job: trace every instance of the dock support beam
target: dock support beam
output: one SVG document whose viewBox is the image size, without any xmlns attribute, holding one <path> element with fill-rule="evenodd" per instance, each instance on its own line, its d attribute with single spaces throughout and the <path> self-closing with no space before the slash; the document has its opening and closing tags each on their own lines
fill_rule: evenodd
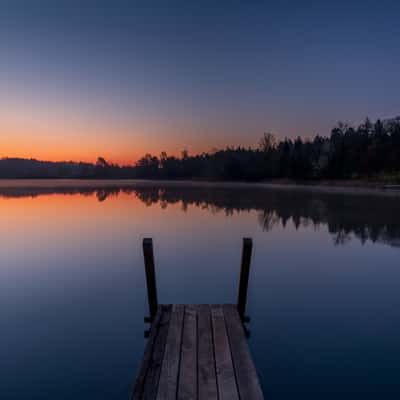
<svg viewBox="0 0 400 400">
<path fill-rule="evenodd" d="M 145 267 L 147 288 L 149 309 L 150 315 L 150 321 L 152 322 L 157 312 L 158 306 L 157 293 L 155 271 L 154 259 L 153 246 L 153 242 L 151 238 L 143 238 L 143 251 Z"/>
<path fill-rule="evenodd" d="M 249 275 L 251 258 L 252 250 L 252 238 L 243 238 L 243 244 L 241 264 L 240 278 L 238 295 L 237 308 L 242 321 L 246 321 L 245 311 L 246 307 L 248 287 Z"/>
</svg>

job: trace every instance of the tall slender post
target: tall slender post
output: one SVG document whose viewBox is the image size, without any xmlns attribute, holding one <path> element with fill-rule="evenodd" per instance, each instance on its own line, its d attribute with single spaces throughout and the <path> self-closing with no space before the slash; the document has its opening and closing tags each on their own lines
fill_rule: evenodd
<svg viewBox="0 0 400 400">
<path fill-rule="evenodd" d="M 143 238 L 143 250 L 145 267 L 147 288 L 148 298 L 150 317 L 150 321 L 154 321 L 153 320 L 157 312 L 158 305 L 156 283 L 155 270 L 153 248 L 153 243 L 151 238 Z"/>
<path fill-rule="evenodd" d="M 242 257 L 241 262 L 240 280 L 239 284 L 238 299 L 237 306 L 240 317 L 245 321 L 245 310 L 246 306 L 249 276 L 251 258 L 252 250 L 252 238 L 244 238 L 243 241 Z"/>
</svg>

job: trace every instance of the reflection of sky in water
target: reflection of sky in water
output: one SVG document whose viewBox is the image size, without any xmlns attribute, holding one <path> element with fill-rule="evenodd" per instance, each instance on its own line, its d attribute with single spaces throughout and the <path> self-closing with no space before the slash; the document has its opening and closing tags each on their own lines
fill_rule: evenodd
<svg viewBox="0 0 400 400">
<path fill-rule="evenodd" d="M 359 209 L 360 213 L 336 221 L 338 226 L 353 226 L 349 236 L 358 236 L 363 220 L 372 231 L 396 206 L 392 199 L 381 198 L 377 205 L 386 204 L 380 215 L 362 215 L 364 199 L 313 197 L 325 208 L 317 228 L 310 221 L 296 226 L 291 220 L 283 227 L 281 218 L 266 231 L 260 221 L 263 211 L 258 205 L 264 195 L 247 192 L 213 193 L 181 190 L 180 197 L 192 200 L 184 213 L 181 201 L 172 202 L 179 189 L 169 197 L 166 190 L 164 202 L 148 205 L 140 199 L 150 197 L 144 191 L 136 194 L 121 193 L 99 202 L 95 192 L 84 195 L 43 194 L 36 197 L 0 197 L 0 241 L 0 322 L 2 329 L 0 344 L 0 391 L 4 399 L 23 399 L 29 387 L 29 398 L 94 399 L 125 399 L 143 351 L 143 316 L 147 313 L 141 241 L 144 236 L 154 237 L 160 302 L 230 302 L 235 301 L 239 269 L 241 237 L 253 236 L 254 250 L 248 309 L 251 334 L 250 343 L 266 394 L 275 399 L 292 398 L 293 393 L 312 398 L 328 398 L 327 392 L 336 398 L 364 398 L 375 390 L 385 398 L 391 398 L 388 392 L 398 393 L 400 346 L 397 339 L 400 333 L 399 250 L 383 241 L 349 240 L 342 246 L 335 246 L 332 217 L 342 211 L 340 204 L 345 204 L 347 209 Z M 269 194 L 268 210 L 280 215 L 303 209 L 303 218 L 307 217 L 309 204 L 305 197 L 294 198 L 291 212 L 289 198 Z M 231 212 L 223 204 L 234 207 L 237 211 Z M 223 211 L 209 212 L 217 206 Z M 197 198 L 199 207 L 192 202 Z"/>
</svg>

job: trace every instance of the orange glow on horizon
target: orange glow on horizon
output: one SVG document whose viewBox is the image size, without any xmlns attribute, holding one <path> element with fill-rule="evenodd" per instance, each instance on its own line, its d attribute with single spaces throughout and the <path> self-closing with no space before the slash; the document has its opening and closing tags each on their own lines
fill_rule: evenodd
<svg viewBox="0 0 400 400">
<path fill-rule="evenodd" d="M 31 134 L 29 139 L 22 135 L 9 133 L 6 138 L 4 134 L 0 140 L 0 158 L 13 158 L 36 159 L 42 161 L 69 161 L 95 163 L 98 157 L 104 157 L 108 162 L 123 165 L 133 165 L 140 158 L 148 153 L 159 156 L 162 151 L 166 151 L 168 155 L 179 157 L 183 149 L 187 149 L 190 155 L 198 154 L 204 152 L 209 152 L 214 148 L 225 148 L 227 145 L 213 146 L 206 145 L 195 148 L 188 146 L 179 146 L 175 145 L 163 146 L 162 142 L 159 145 L 151 143 L 142 143 L 140 147 L 134 144 L 130 144 L 128 139 L 125 143 L 113 143 L 111 133 L 110 140 L 95 144 L 90 141 L 82 139 L 76 145 L 75 142 L 68 143 L 68 135 L 47 141 L 42 138 L 34 140 Z M 5 131 L 0 125 L 0 131 Z"/>
<path fill-rule="evenodd" d="M 147 153 L 159 156 L 162 151 L 166 151 L 168 155 L 180 156 L 183 149 L 187 149 L 191 155 L 210 151 L 214 148 L 224 148 L 228 145 L 234 145 L 249 146 L 255 144 L 239 135 L 230 139 L 223 127 L 219 129 L 210 125 L 195 126 L 185 121 L 165 121 L 155 118 L 144 118 L 131 121 L 123 120 L 111 115 L 83 115 L 63 110 L 46 108 L 43 104 L 25 106 L 23 114 L 19 110 L 24 104 L 4 104 L 4 108 L 0 112 L 0 158 L 31 158 L 44 161 L 67 161 L 95 163 L 98 157 L 103 157 L 109 162 L 121 165 L 132 165 L 141 157 Z"/>
<path fill-rule="evenodd" d="M 0 159 L 11 158 L 34 159 L 41 161 L 60 162 L 68 161 L 78 162 L 96 163 L 98 157 L 102 157 L 106 159 L 107 162 L 124 166 L 134 165 L 141 157 L 148 153 L 158 156 L 160 155 L 161 151 L 153 150 L 144 150 L 142 151 L 124 155 L 120 155 L 117 150 L 113 151 L 85 151 L 85 149 L 77 149 L 71 146 L 70 148 L 61 150 L 48 148 L 46 151 L 42 150 L 30 151 L 16 147 L 6 146 L 0 141 L 0 146 L 1 150 Z M 182 150 L 178 150 L 174 151 L 168 151 L 167 155 L 180 157 Z M 206 150 L 195 152 L 189 150 L 190 155 L 196 154 Z"/>
<path fill-rule="evenodd" d="M 52 121 L 36 120 L 25 115 L 20 121 L 13 115 L 4 117 L 0 112 L 0 130 L 2 134 L 0 138 L 0 158 L 32 158 L 44 161 L 56 161 L 95 162 L 100 155 L 110 162 L 126 165 L 134 163 L 141 153 L 142 148 L 121 140 L 126 134 L 120 127 L 108 126 L 100 126 L 100 123 L 91 125 L 73 122 L 58 125 Z"/>
</svg>

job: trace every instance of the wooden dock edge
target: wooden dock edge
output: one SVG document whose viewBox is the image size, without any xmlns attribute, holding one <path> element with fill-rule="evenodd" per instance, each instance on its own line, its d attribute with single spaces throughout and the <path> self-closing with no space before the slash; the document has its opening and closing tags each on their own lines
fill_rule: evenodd
<svg viewBox="0 0 400 400">
<path fill-rule="evenodd" d="M 153 322 L 141 365 L 135 383 L 131 398 L 133 400 L 151 399 L 160 400 L 184 399 L 213 400 L 237 399 L 260 400 L 264 398 L 257 374 L 246 339 L 242 321 L 235 304 L 228 304 L 202 305 L 160 305 Z"/>
</svg>

